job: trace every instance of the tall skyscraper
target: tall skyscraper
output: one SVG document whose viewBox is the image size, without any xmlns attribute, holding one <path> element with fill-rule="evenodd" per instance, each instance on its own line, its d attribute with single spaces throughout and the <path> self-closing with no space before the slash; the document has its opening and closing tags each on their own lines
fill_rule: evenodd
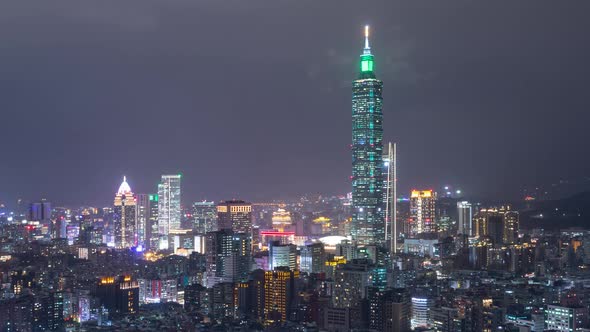
<svg viewBox="0 0 590 332">
<path fill-rule="evenodd" d="M 146 248 L 146 237 L 149 231 L 148 229 L 149 223 L 149 211 L 150 213 L 149 204 L 149 194 L 137 194 L 136 201 L 136 229 L 137 243 L 138 247 L 141 246 L 141 248 Z"/>
<path fill-rule="evenodd" d="M 385 222 L 385 231 L 386 241 L 389 241 L 390 245 L 389 249 L 391 253 L 397 253 L 397 238 L 399 231 L 397 224 L 397 171 L 396 144 L 390 142 L 387 146 L 387 151 L 384 151 L 383 158 L 383 168 L 384 190 Z"/>
<path fill-rule="evenodd" d="M 412 190 L 410 197 L 410 228 L 412 235 L 423 233 L 431 233 L 436 232 L 436 222 L 435 224 L 436 216 L 436 192 L 429 190 Z"/>
<path fill-rule="evenodd" d="M 160 249 L 169 249 L 168 237 L 171 230 L 179 230 L 181 223 L 181 174 L 175 175 L 162 175 L 161 182 L 158 186 L 158 225 L 160 240 Z"/>
<path fill-rule="evenodd" d="M 125 176 L 116 194 L 114 201 L 115 246 L 118 248 L 128 248 L 135 245 L 136 201 Z"/>
<path fill-rule="evenodd" d="M 149 194 L 149 211 L 148 224 L 146 230 L 146 242 L 147 248 L 151 250 L 158 249 L 159 245 L 159 231 L 158 224 L 159 206 L 158 208 L 159 203 L 158 194 Z"/>
<path fill-rule="evenodd" d="M 218 223 L 218 230 L 232 230 L 237 233 L 243 233 L 248 234 L 251 238 L 252 230 L 252 205 L 242 200 L 231 200 L 220 203 L 217 205 Z"/>
<path fill-rule="evenodd" d="M 216 204 L 211 201 L 201 201 L 193 203 L 193 215 L 194 221 L 193 230 L 198 233 L 205 233 L 215 231 L 217 230 L 217 219 Z"/>
<path fill-rule="evenodd" d="M 519 223 L 519 213 L 516 211 L 511 211 L 509 206 L 507 210 L 504 215 L 505 222 L 504 223 L 504 229 L 503 240 L 505 244 L 512 244 L 516 243 L 518 239 Z"/>
<path fill-rule="evenodd" d="M 472 225 L 473 215 L 472 205 L 467 201 L 461 201 L 457 203 L 458 215 L 458 229 L 457 233 L 469 236 L 473 236 L 473 229 Z"/>
<path fill-rule="evenodd" d="M 385 243 L 385 230 L 383 198 L 383 142 L 382 81 L 376 79 L 374 72 L 374 61 L 369 44 L 369 27 L 365 26 L 365 45 L 360 61 L 360 73 L 357 80 L 353 81 L 352 98 L 352 211 L 351 236 L 361 244 Z"/>
</svg>

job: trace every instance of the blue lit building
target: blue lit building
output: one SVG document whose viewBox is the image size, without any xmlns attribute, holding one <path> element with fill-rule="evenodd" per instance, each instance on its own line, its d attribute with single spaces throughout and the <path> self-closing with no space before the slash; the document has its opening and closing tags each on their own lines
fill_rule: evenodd
<svg viewBox="0 0 590 332">
<path fill-rule="evenodd" d="M 382 81 L 376 79 L 374 72 L 374 61 L 368 41 L 368 25 L 365 29 L 365 47 L 361 56 L 359 78 L 353 82 L 352 105 L 352 188 L 352 219 L 351 236 L 361 244 L 383 244 L 385 240 L 385 231 L 383 197 L 384 193 L 383 186 L 383 124 L 382 101 Z"/>
</svg>

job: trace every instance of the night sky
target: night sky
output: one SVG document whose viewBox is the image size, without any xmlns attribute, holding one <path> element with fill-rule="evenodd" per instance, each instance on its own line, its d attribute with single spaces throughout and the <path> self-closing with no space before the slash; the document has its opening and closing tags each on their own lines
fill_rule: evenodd
<svg viewBox="0 0 590 332">
<path fill-rule="evenodd" d="M 590 175 L 590 36 L 590 1 L 326 1 L 78 0 L 0 1 L 0 109 L 1 119 L 0 200 L 11 203 L 18 197 L 34 200 L 44 196 L 56 204 L 110 204 L 124 174 L 135 192 L 154 192 L 161 173 L 183 173 L 183 201 L 238 198 L 256 201 L 295 197 L 304 193 L 342 194 L 350 191 L 351 82 L 356 76 L 357 62 L 363 46 L 362 28 L 366 23 L 372 26 L 371 42 L 376 61 L 376 73 L 384 83 L 385 140 L 399 142 L 399 191 L 405 192 L 414 187 L 436 188 L 447 183 L 460 186 L 468 195 L 494 198 L 517 197 L 523 185 L 548 184 L 563 178 L 584 179 Z"/>
</svg>

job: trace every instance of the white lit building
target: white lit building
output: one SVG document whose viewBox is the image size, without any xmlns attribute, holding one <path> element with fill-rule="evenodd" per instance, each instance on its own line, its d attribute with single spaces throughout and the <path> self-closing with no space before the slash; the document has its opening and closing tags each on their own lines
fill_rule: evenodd
<svg viewBox="0 0 590 332">
<path fill-rule="evenodd" d="M 461 201 L 457 203 L 458 215 L 458 234 L 463 234 L 469 236 L 473 236 L 472 222 L 473 218 L 473 211 L 471 203 L 467 201 Z"/>
<path fill-rule="evenodd" d="M 582 329 L 588 321 L 588 309 L 583 307 L 573 308 L 555 305 L 547 305 L 547 308 L 545 312 L 545 330 L 560 331 L 569 332 L 582 331 Z"/>
<path fill-rule="evenodd" d="M 411 326 L 413 330 L 419 327 L 429 327 L 431 324 L 431 320 L 430 311 L 434 306 L 435 303 L 433 299 L 426 296 L 416 296 L 411 298 L 412 306 L 412 311 Z"/>
<path fill-rule="evenodd" d="M 176 175 L 162 175 L 161 182 L 158 186 L 158 226 L 160 238 L 160 249 L 169 249 L 168 237 L 170 230 L 179 230 L 181 223 L 181 174 Z"/>
</svg>

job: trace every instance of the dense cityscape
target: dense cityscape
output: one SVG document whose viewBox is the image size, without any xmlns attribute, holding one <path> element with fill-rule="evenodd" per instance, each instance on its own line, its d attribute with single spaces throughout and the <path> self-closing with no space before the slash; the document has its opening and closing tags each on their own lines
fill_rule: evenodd
<svg viewBox="0 0 590 332">
<path fill-rule="evenodd" d="M 582 193 L 559 199 L 546 199 L 542 193 L 531 191 L 517 200 L 478 201 L 458 184 L 398 191 L 398 155 L 396 142 L 383 142 L 383 122 L 393 120 L 383 115 L 382 84 L 370 40 L 370 28 L 366 25 L 356 78 L 352 80 L 352 140 L 350 144 L 351 163 L 350 192 L 337 195 L 309 194 L 296 199 L 256 202 L 246 197 L 229 197 L 221 202 L 183 196 L 183 174 L 163 174 L 150 192 L 134 192 L 134 174 L 112 174 L 113 182 L 92 190 L 107 192 L 118 185 L 110 206 L 62 206 L 48 197 L 2 204 L 0 208 L 0 274 L 1 280 L 0 331 L 401 331 L 480 332 L 503 331 L 590 331 L 590 229 L 581 227 L 588 219 L 590 195 Z"/>
</svg>

